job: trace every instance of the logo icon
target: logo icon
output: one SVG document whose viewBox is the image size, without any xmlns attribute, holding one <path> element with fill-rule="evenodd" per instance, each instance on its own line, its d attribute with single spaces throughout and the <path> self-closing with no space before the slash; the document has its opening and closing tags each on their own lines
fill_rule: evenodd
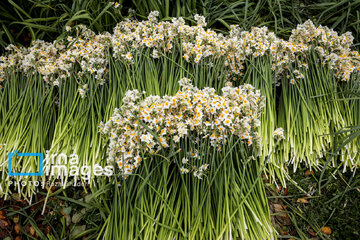
<svg viewBox="0 0 360 240">
<path fill-rule="evenodd" d="M 14 152 L 8 154 L 8 162 L 9 176 L 42 176 L 43 174 L 43 154 L 41 153 L 17 153 L 19 152 L 15 150 Z M 16 173 L 12 172 L 12 157 L 16 157 L 14 156 L 25 157 L 39 157 L 40 159 L 40 171 L 38 172 L 20 173 Z"/>
</svg>

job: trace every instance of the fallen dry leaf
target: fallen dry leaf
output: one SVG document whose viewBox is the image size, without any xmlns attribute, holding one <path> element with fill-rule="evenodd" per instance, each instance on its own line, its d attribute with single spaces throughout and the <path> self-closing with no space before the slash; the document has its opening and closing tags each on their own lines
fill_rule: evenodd
<svg viewBox="0 0 360 240">
<path fill-rule="evenodd" d="M 17 223 L 14 227 L 14 229 L 16 233 L 16 234 L 20 234 L 21 232 L 20 225 L 18 224 Z"/>
<path fill-rule="evenodd" d="M 284 190 L 284 196 L 287 196 L 288 194 L 288 188 L 287 186 Z"/>
<path fill-rule="evenodd" d="M 29 229 L 31 235 L 34 236 L 35 234 L 35 229 L 31 226 Z"/>
<path fill-rule="evenodd" d="M 326 226 L 325 226 L 321 229 L 321 233 L 322 232 L 325 234 L 330 235 L 332 232 L 331 228 Z"/>
<path fill-rule="evenodd" d="M 274 209 L 276 213 L 280 213 L 276 215 L 276 218 L 281 224 L 286 226 L 291 225 L 291 221 L 287 213 L 284 213 L 285 210 L 286 211 L 283 205 L 279 204 L 273 204 Z M 279 212 L 283 212 L 283 213 L 281 213 Z"/>
<path fill-rule="evenodd" d="M 301 198 L 297 199 L 297 202 L 300 203 L 308 203 L 310 202 L 306 199 L 304 198 Z"/>
<path fill-rule="evenodd" d="M 46 234 L 49 234 L 51 230 L 51 227 L 48 225 L 46 228 Z"/>
<path fill-rule="evenodd" d="M 8 222 L 4 220 L 0 220 L 0 228 L 4 229 L 8 227 L 9 226 Z"/>
<path fill-rule="evenodd" d="M 284 211 L 283 205 L 279 204 L 273 204 L 273 205 L 275 212 L 280 212 Z"/>
</svg>

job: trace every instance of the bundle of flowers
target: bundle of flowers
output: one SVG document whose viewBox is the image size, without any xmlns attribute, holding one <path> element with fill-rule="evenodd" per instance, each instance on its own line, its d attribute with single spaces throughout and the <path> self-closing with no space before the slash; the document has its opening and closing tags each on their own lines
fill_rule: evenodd
<svg viewBox="0 0 360 240">
<path fill-rule="evenodd" d="M 221 151 L 221 146 L 232 135 L 239 137 L 248 145 L 259 144 L 260 136 L 257 130 L 260 125 L 261 110 L 264 106 L 264 97 L 249 84 L 238 87 L 229 86 L 222 88 L 222 95 L 216 95 L 214 88 L 205 88 L 201 90 L 193 86 L 188 78 L 182 78 L 179 83 L 182 89 L 173 96 L 149 96 L 141 101 L 141 94 L 136 90 L 128 91 L 123 99 L 123 106 L 119 109 L 115 109 L 113 116 L 105 123 L 100 123 L 100 132 L 107 135 L 110 141 L 107 153 L 109 162 L 116 162 L 124 175 L 132 173 L 140 164 L 142 160 L 142 153 L 154 154 L 166 148 L 171 148 L 175 151 L 179 150 L 179 142 L 185 139 L 189 139 L 192 134 L 194 138 L 209 139 L 211 146 L 216 147 Z M 208 163 L 198 167 L 197 176 L 208 167 Z M 180 171 L 186 174 L 189 170 L 183 166 Z M 182 162 L 187 163 L 186 157 Z"/>
<path fill-rule="evenodd" d="M 300 44 L 312 45 L 319 54 L 323 59 L 323 64 L 328 63 L 332 69 L 336 70 L 336 75 L 338 75 L 341 79 L 345 81 L 349 80 L 351 73 L 359 70 L 359 65 L 360 57 L 359 52 L 355 51 L 351 51 L 351 46 L 353 43 L 354 38 L 351 33 L 352 32 L 347 32 L 339 36 L 337 32 L 325 26 L 316 27 L 311 20 L 307 20 L 304 24 L 298 25 L 297 29 L 294 29 L 288 41 L 295 43 Z"/>
<path fill-rule="evenodd" d="M 213 58 L 224 58 L 225 65 L 228 69 L 228 79 L 236 79 L 243 74 L 244 62 L 248 59 L 264 56 L 269 56 L 273 62 L 273 69 L 278 75 L 284 73 L 289 74 L 288 65 L 298 60 L 301 66 L 306 66 L 306 59 L 309 55 L 310 49 L 315 49 L 320 55 L 323 64 L 328 64 L 334 69 L 336 74 L 341 80 L 346 81 L 350 78 L 350 74 L 360 70 L 360 56 L 358 52 L 350 50 L 353 40 L 352 34 L 348 32 L 339 36 L 336 32 L 326 27 L 317 27 L 309 20 L 293 31 L 288 41 L 279 38 L 265 27 L 259 28 L 255 27 L 248 31 L 243 31 L 236 25 L 232 25 L 228 36 L 206 28 L 205 18 L 195 14 L 196 26 L 186 25 L 183 18 L 173 18 L 171 22 L 166 21 L 158 22 L 157 18 L 158 12 L 154 11 L 148 16 L 148 20 L 140 21 L 127 19 L 116 26 L 113 34 L 108 33 L 96 34 L 81 24 L 73 29 L 67 26 L 66 30 L 70 32 L 68 38 L 58 40 L 51 43 L 37 40 L 28 48 L 11 45 L 7 47 L 8 53 L 0 58 L 0 84 L 6 77 L 6 73 L 10 70 L 19 71 L 26 74 L 37 72 L 43 76 L 45 81 L 58 85 L 61 79 L 69 77 L 71 73 L 75 73 L 79 78 L 83 78 L 84 74 L 94 75 L 100 85 L 106 80 L 109 62 L 108 58 L 111 53 L 114 58 L 132 64 L 134 53 L 140 49 L 151 49 L 153 58 L 158 58 L 165 54 L 170 52 L 176 47 L 181 47 L 185 61 L 192 63 L 199 63 L 202 59 Z M 292 73 L 298 78 L 304 78 L 300 68 Z"/>
<path fill-rule="evenodd" d="M 10 45 L 6 48 L 10 53 L 9 55 L 0 57 L 0 78 L 5 80 L 6 70 L 11 70 L 28 75 L 36 72 L 43 76 L 43 79 L 47 82 L 57 86 L 61 80 L 69 78 L 73 72 L 80 80 L 85 73 L 92 74 L 99 83 L 103 83 L 106 76 L 108 65 L 108 59 L 107 52 L 109 44 L 109 39 L 111 35 L 108 33 L 100 34 L 96 34 L 82 25 L 76 27 L 76 36 L 68 36 L 66 39 L 49 43 L 41 40 L 37 40 L 33 42 L 31 47 L 27 48 Z"/>
</svg>

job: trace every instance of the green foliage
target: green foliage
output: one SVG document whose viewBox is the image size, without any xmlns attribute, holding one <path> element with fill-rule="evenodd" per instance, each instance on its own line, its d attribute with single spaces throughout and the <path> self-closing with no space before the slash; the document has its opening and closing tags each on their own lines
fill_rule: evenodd
<svg viewBox="0 0 360 240">
<path fill-rule="evenodd" d="M 50 189 L 57 189 L 47 197 L 47 192 L 41 191 L 35 196 L 30 204 L 25 201 L 19 200 L 19 197 L 15 194 L 9 200 L 3 201 L 1 198 L 0 205 L 0 210 L 4 214 L 1 216 L 11 223 L 1 234 L 2 240 L 6 236 L 11 236 L 15 239 L 15 235 L 22 235 L 23 238 L 32 239 L 78 239 L 85 235 L 89 239 L 96 239 L 101 228 L 105 221 L 105 217 L 107 212 L 102 201 L 96 201 L 94 196 L 86 193 L 82 187 L 65 189 L 53 187 Z M 104 187 L 102 199 L 104 202 L 106 195 L 106 190 Z M 18 226 L 19 232 L 15 230 Z M 34 229 L 34 234 L 31 233 Z M 46 207 L 44 204 L 46 201 Z"/>
<path fill-rule="evenodd" d="M 360 185 L 360 179 L 359 174 L 349 172 L 343 173 L 339 172 L 334 174 L 332 171 L 327 170 L 323 176 L 324 184 L 319 188 L 318 183 L 320 179 L 320 173 L 316 172 L 307 177 L 303 175 L 304 170 L 300 170 L 292 176 L 293 181 L 298 184 L 289 183 L 289 187 L 288 196 L 283 196 L 284 203 L 288 206 L 292 222 L 296 224 L 298 233 L 301 239 L 307 239 L 311 237 L 309 231 L 317 234 L 320 239 L 359 239 L 360 233 L 356 223 L 360 221 L 360 193 L 359 189 Z M 321 232 L 322 226 L 327 226 L 332 229 L 332 233 L 329 237 Z M 305 197 L 310 203 L 298 203 L 297 199 Z"/>
<path fill-rule="evenodd" d="M 28 46 L 32 40 L 39 39 L 50 41 L 55 40 L 64 30 L 65 26 L 74 26 L 79 24 L 83 24 L 98 32 L 109 31 L 113 29 L 117 22 L 121 21 L 123 18 L 120 10 L 115 8 L 108 1 L 100 0 L 93 0 L 89 1 L 77 0 L 73 1 L 69 0 L 51 1 L 53 0 L 41 0 L 23 1 L 9 0 L 4 2 L 0 7 L 0 44 L 4 49 L 9 43 Z"/>
</svg>

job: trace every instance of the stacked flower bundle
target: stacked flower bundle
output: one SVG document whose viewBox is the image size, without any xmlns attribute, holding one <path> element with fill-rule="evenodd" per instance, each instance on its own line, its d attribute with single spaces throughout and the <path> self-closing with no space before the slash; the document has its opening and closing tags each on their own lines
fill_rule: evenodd
<svg viewBox="0 0 360 240">
<path fill-rule="evenodd" d="M 335 72 L 337 77 L 344 81 L 349 80 L 351 73 L 359 71 L 360 67 L 360 54 L 356 51 L 352 51 L 350 47 L 353 43 L 353 38 L 350 32 L 339 36 L 336 32 L 326 27 L 317 27 L 309 20 L 294 30 L 288 41 L 279 38 L 265 27 L 259 28 L 255 27 L 250 31 L 241 31 L 237 25 L 232 25 L 229 34 L 225 36 L 210 29 L 206 29 L 206 23 L 204 17 L 195 14 L 196 26 L 186 25 L 183 18 L 173 18 L 171 22 L 157 22 L 158 12 L 152 12 L 146 21 L 127 20 L 118 24 L 115 28 L 113 34 L 108 33 L 96 34 L 82 25 L 78 26 L 74 29 L 66 28 L 69 33 L 77 33 L 73 36 L 69 34 L 67 38 L 50 43 L 38 40 L 34 42 L 31 47 L 27 48 L 10 45 L 7 47 L 8 53 L 0 58 L 0 82 L 5 79 L 7 71 L 18 71 L 28 75 L 34 71 L 41 74 L 47 82 L 58 85 L 61 80 L 69 77 L 71 73 L 75 73 L 81 80 L 87 74 L 93 74 L 100 85 L 108 78 L 107 73 L 109 66 L 108 56 L 111 51 L 114 59 L 132 63 L 134 54 L 141 49 L 147 48 L 152 50 L 154 58 L 158 58 L 172 51 L 174 47 L 182 47 L 184 61 L 197 64 L 201 59 L 212 58 L 224 58 L 225 65 L 228 69 L 228 79 L 236 79 L 243 74 L 245 61 L 249 59 L 264 56 L 269 56 L 273 63 L 272 69 L 279 74 L 284 73 L 289 74 L 289 64 L 300 61 L 299 69 L 292 72 L 296 78 L 303 78 L 302 67 L 307 67 L 307 61 L 311 49 L 315 49 L 321 58 L 322 64 L 328 64 Z"/>
<path fill-rule="evenodd" d="M 207 88 L 200 90 L 192 85 L 190 79 L 184 78 L 178 82 L 182 89 L 173 96 L 150 96 L 141 101 L 141 94 L 136 90 L 126 92 L 123 102 L 123 106 L 119 109 L 115 109 L 114 114 L 106 124 L 100 123 L 100 131 L 109 136 L 110 140 L 108 152 L 108 159 L 111 163 L 115 161 L 120 168 L 122 174 L 131 174 L 142 162 L 141 152 L 146 152 L 152 154 L 158 153 L 164 148 L 172 148 L 174 152 L 181 150 L 179 142 L 183 139 L 189 139 L 198 137 L 202 139 L 210 139 L 210 145 L 220 150 L 223 143 L 233 134 L 243 140 L 249 145 L 260 143 L 260 136 L 257 130 L 260 125 L 261 110 L 264 105 L 264 98 L 260 95 L 260 91 L 256 90 L 249 84 L 235 88 L 230 86 L 222 88 L 223 96 L 215 95 L 215 89 Z M 208 163 L 197 168 L 202 170 L 208 168 Z M 182 167 L 182 173 L 189 172 L 186 168 Z"/>
</svg>

